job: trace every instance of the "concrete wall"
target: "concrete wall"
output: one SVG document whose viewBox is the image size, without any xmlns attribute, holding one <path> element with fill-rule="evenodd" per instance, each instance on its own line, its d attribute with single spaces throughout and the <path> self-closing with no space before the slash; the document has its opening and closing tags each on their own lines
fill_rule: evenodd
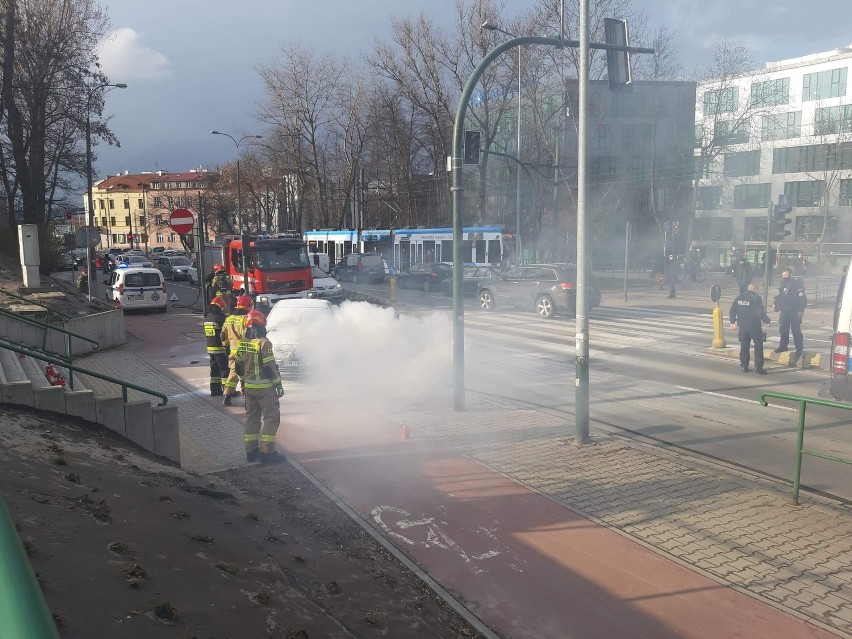
<svg viewBox="0 0 852 639">
<path fill-rule="evenodd" d="M 126 336 L 123 311 L 117 310 L 110 310 L 104 312 L 68 320 L 61 323 L 51 323 L 55 326 L 95 340 L 99 343 L 101 350 L 126 343 Z M 44 340 L 44 329 L 4 316 L 0 316 L 0 335 L 13 342 L 40 349 L 44 342 L 46 350 L 64 357 L 66 353 L 66 335 L 56 330 L 48 330 L 46 344 Z M 71 337 L 71 347 L 74 355 L 90 352 L 94 347 L 90 342 Z"/>
</svg>

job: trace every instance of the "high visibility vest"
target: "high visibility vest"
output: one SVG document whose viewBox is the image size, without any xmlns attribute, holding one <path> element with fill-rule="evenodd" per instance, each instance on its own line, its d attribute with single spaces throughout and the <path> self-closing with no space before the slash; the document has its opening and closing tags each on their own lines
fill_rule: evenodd
<svg viewBox="0 0 852 639">
<path fill-rule="evenodd" d="M 219 353 L 225 353 L 226 349 L 223 344 L 221 338 L 221 331 L 224 318 L 224 314 L 211 312 L 208 316 L 208 319 L 203 322 L 203 327 L 206 340 L 207 352 L 212 354 Z"/>
<path fill-rule="evenodd" d="M 280 374 L 276 363 L 271 342 L 265 338 L 257 338 L 240 342 L 237 355 L 237 361 L 241 362 L 244 370 L 243 385 L 245 389 L 270 389 L 281 384 Z M 271 372 L 271 376 L 264 375 L 264 369 Z"/>
<path fill-rule="evenodd" d="M 223 344 L 229 351 L 231 355 L 236 354 L 240 342 L 244 335 L 244 315 L 238 314 L 232 314 L 227 317 L 223 325 L 221 332 L 221 340 Z"/>
</svg>

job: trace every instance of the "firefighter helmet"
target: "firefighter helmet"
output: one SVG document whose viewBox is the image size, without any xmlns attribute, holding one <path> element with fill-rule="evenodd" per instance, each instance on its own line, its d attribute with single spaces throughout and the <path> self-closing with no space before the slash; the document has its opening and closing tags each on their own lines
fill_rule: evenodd
<svg viewBox="0 0 852 639">
<path fill-rule="evenodd" d="M 224 298 L 220 296 L 217 296 L 210 300 L 210 305 L 214 305 L 218 306 L 222 310 L 224 310 L 227 304 Z"/>
<path fill-rule="evenodd" d="M 220 272 L 224 271 L 224 266 L 220 263 L 218 263 L 214 265 L 213 270 L 215 272 Z"/>
<path fill-rule="evenodd" d="M 246 324 L 246 328 L 261 327 L 266 327 L 266 316 L 261 312 L 257 311 L 253 311 L 247 315 Z"/>
<path fill-rule="evenodd" d="M 246 295 L 241 295 L 238 299 L 236 304 L 236 308 L 241 309 L 248 310 L 252 308 L 254 304 L 253 300 L 250 296 Z"/>
</svg>

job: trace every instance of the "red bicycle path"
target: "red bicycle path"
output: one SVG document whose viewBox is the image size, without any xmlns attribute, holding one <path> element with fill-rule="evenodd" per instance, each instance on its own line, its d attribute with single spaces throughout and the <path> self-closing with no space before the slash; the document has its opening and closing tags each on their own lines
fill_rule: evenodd
<svg viewBox="0 0 852 639">
<path fill-rule="evenodd" d="M 306 405 L 289 405 L 284 396 L 278 446 L 465 605 L 488 626 L 505 639 L 548 638 L 707 638 L 740 637 L 776 639 L 837 636 L 811 623 L 704 576 L 574 512 L 429 439 L 417 439 L 416 423 L 411 426 L 411 439 L 403 441 L 399 427 L 378 415 L 326 416 Z M 199 316 L 170 317 L 168 331 L 152 316 L 140 316 L 144 321 L 131 320 L 127 329 L 146 344 L 136 355 L 202 397 L 206 394 L 206 356 L 192 336 L 201 332 Z M 217 398 L 209 398 L 210 404 L 241 423 L 242 406 L 225 408 Z"/>
</svg>

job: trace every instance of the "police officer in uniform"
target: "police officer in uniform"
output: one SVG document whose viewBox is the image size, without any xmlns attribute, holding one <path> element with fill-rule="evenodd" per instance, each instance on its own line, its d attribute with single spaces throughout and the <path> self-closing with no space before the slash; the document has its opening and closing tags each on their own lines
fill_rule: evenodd
<svg viewBox="0 0 852 639">
<path fill-rule="evenodd" d="M 223 396 L 223 378 L 227 377 L 229 368 L 227 351 L 221 340 L 221 332 L 226 319 L 224 312 L 226 301 L 219 295 L 210 301 L 208 311 L 203 324 L 206 339 L 210 370 L 210 396 Z"/>
<path fill-rule="evenodd" d="M 779 292 L 775 299 L 776 310 L 780 311 L 779 320 L 779 326 L 780 340 L 779 345 L 774 352 L 778 353 L 787 351 L 791 330 L 793 336 L 795 351 L 794 356 L 790 358 L 789 366 L 794 367 L 803 353 L 803 337 L 801 326 L 804 312 L 807 305 L 807 299 L 802 283 L 792 277 L 792 269 L 788 267 L 782 271 Z"/>
<path fill-rule="evenodd" d="M 254 304 L 251 296 L 243 295 L 238 299 L 234 314 L 228 316 L 225 321 L 221 333 L 222 344 L 228 349 L 228 357 L 229 371 L 228 376 L 223 385 L 224 399 L 222 403 L 226 406 L 232 406 L 232 396 L 237 392 L 237 383 L 242 379 L 237 371 L 235 362 L 240 343 L 244 336 L 245 330 L 245 316 Z"/>
<path fill-rule="evenodd" d="M 276 434 L 280 424 L 280 409 L 279 400 L 284 394 L 282 383 L 271 343 L 266 337 L 266 318 L 261 314 L 254 314 L 247 320 L 246 337 L 240 344 L 236 360 L 237 371 L 243 377 L 246 414 L 244 438 L 247 461 L 251 462 L 259 460 L 263 463 L 273 463 L 283 461 L 284 457 L 275 451 Z"/>
<path fill-rule="evenodd" d="M 770 319 L 767 314 L 761 298 L 756 292 L 758 288 L 757 284 L 749 284 L 746 290 L 734 299 L 729 313 L 730 329 L 739 331 L 741 369 L 744 373 L 749 371 L 749 349 L 752 343 L 754 344 L 755 371 L 762 376 L 767 374 L 764 368 L 763 339 L 763 331 L 761 323 L 770 324 Z"/>
</svg>

